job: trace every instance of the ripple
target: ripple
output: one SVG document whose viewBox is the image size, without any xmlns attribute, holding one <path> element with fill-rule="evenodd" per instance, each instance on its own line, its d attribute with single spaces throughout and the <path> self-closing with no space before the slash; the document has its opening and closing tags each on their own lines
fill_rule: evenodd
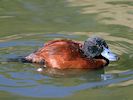
<svg viewBox="0 0 133 100">
<path fill-rule="evenodd" d="M 1 80 L 0 87 L 31 87 L 32 85 L 32 87 L 36 85 L 36 83 L 32 80 L 22 80 L 24 81 L 19 80 L 15 80 L 15 81 L 11 79 L 8 79 L 1 75 L 0 76 Z M 19 84 L 22 82 L 23 84 Z M 26 86 L 24 83 L 26 82 Z"/>
<path fill-rule="evenodd" d="M 45 99 L 45 97 L 56 99 L 70 96 L 74 97 L 76 93 L 78 93 L 79 99 L 84 98 L 83 92 L 86 91 L 85 97 L 88 98 L 95 95 L 96 99 L 99 97 L 103 98 L 98 95 L 103 93 L 105 100 L 109 92 L 112 96 L 111 97 L 115 99 L 116 95 L 119 95 L 118 99 L 121 99 L 121 91 L 125 91 L 125 88 L 120 87 L 128 87 L 127 92 L 123 92 L 122 96 L 125 97 L 130 95 L 129 93 L 130 85 L 133 85 L 133 73 L 132 69 L 133 63 L 132 64 L 133 54 L 133 41 L 132 37 L 133 19 L 132 3 L 128 1 L 92 0 L 67 0 L 64 2 L 63 0 L 57 1 L 45 1 L 41 0 L 35 1 L 29 1 L 17 0 L 9 4 L 10 0 L 1 0 L 1 4 L 0 11 L 2 11 L 0 18 L 2 22 L 1 25 L 0 52 L 0 60 L 6 59 L 9 57 L 13 57 L 13 58 L 33 52 L 37 48 L 43 45 L 44 42 L 51 40 L 63 38 L 73 39 L 78 40 L 82 42 L 87 38 L 93 35 L 99 36 L 105 39 L 109 45 L 112 51 L 120 55 L 120 60 L 117 62 L 110 63 L 108 67 L 101 71 L 75 71 L 54 71 L 48 74 L 45 69 L 44 73 L 40 73 L 36 72 L 37 65 L 29 64 L 6 62 L 0 62 L 0 94 L 1 98 L 5 97 L 9 97 L 16 98 L 16 96 L 29 97 L 39 97 L 33 99 Z M 9 91 L 10 96 L 4 93 Z M 67 32 L 69 31 L 80 31 L 78 32 Z M 84 32 L 86 31 L 94 31 L 92 32 Z M 122 88 L 120 92 L 118 88 Z M 58 33 L 53 33 L 55 32 L 61 31 Z M 129 97 L 124 99 L 129 99 Z"/>
<path fill-rule="evenodd" d="M 0 16 L 0 18 L 3 18 L 1 19 L 6 18 L 14 18 L 16 16 Z"/>
<path fill-rule="evenodd" d="M 133 24 L 133 18 L 132 14 L 127 13 L 127 12 L 131 12 L 132 10 L 130 9 L 133 9 L 131 1 L 114 1 L 106 0 L 98 1 L 96 0 L 92 2 L 93 1 L 87 0 L 67 0 L 70 4 L 68 5 L 73 6 L 83 6 L 83 7 L 81 11 L 81 13 L 86 14 L 94 13 L 98 13 L 97 19 L 100 23 L 109 24 L 114 24 L 126 26 L 132 28 L 133 28 L 132 22 Z M 95 6 L 89 7 L 86 6 L 91 4 L 92 5 L 96 5 Z M 110 20 L 106 19 L 104 18 L 106 18 L 110 18 L 108 19 Z M 111 20 L 109 19 L 113 19 L 114 20 Z M 120 6 L 123 5 L 125 6 Z M 129 19 L 131 20 L 128 20 Z"/>
<path fill-rule="evenodd" d="M 61 97 L 69 96 L 75 94 L 76 92 L 83 91 L 87 89 L 102 88 L 103 86 L 106 87 L 111 87 L 128 86 L 133 84 L 132 81 L 133 78 L 132 75 L 133 74 L 131 70 L 128 70 L 122 71 L 121 68 L 119 70 L 115 70 L 121 65 L 118 63 L 113 65 L 114 68 L 102 71 L 82 71 L 77 70 L 71 71 L 72 70 L 66 71 L 55 71 L 48 73 L 47 73 L 46 69 L 44 73 L 39 73 L 35 71 L 36 69 L 36 65 L 15 63 L 5 63 L 0 65 L 0 80 L 1 78 L 0 86 L 0 90 L 2 91 L 11 92 L 11 93 L 20 95 L 25 96 L 37 97 L 41 98 L 46 97 L 50 98 Z M 115 52 L 120 55 L 126 54 L 127 58 L 121 59 L 124 61 L 131 59 L 132 59 L 132 55 L 130 53 L 132 52 L 133 46 L 132 48 L 133 40 L 122 37 L 118 37 L 110 35 L 109 33 L 99 32 L 94 33 L 90 32 L 73 32 L 73 34 L 68 33 L 63 32 L 65 33 L 61 33 L 41 34 L 43 33 L 38 34 L 30 33 L 32 34 L 18 35 L 14 35 L 10 37 L 4 37 L 2 42 L 0 44 L 0 48 L 3 54 L 2 53 L 1 57 L 9 58 L 7 57 L 12 57 L 22 54 L 19 52 L 25 53 L 30 52 L 29 48 L 33 49 L 33 47 L 40 46 L 42 46 L 41 45 L 43 41 L 47 41 L 50 39 L 67 38 L 79 40 L 83 42 L 84 39 L 91 36 L 92 35 L 96 35 L 101 37 L 105 39 L 108 43 L 111 49 Z M 128 63 L 122 63 L 124 67 Z M 82 40 L 80 37 L 83 36 Z M 16 38 L 19 37 L 19 40 Z"/>
<path fill-rule="evenodd" d="M 0 48 L 10 47 L 17 46 L 42 46 L 40 44 L 42 43 L 35 41 L 9 41 L 11 42 L 6 42 L 0 43 Z"/>
<path fill-rule="evenodd" d="M 82 84 L 75 86 L 66 86 L 68 87 L 61 86 L 45 85 L 47 84 L 42 85 L 44 84 L 40 85 L 30 85 L 30 86 L 25 88 L 20 86 L 18 86 L 16 85 L 14 90 L 14 87 L 6 87 L 8 86 L 4 87 L 5 86 L 0 87 L 0 90 L 6 90 L 6 91 L 21 95 L 27 96 L 38 97 L 51 97 L 49 98 L 54 97 L 54 98 L 57 97 L 61 97 L 68 96 L 78 91 L 79 91 L 92 88 L 100 87 L 104 86 L 108 85 L 106 86 L 112 86 L 109 84 L 117 84 L 121 82 L 126 81 L 126 85 L 127 85 L 127 81 L 128 83 L 129 86 L 129 82 L 133 82 L 132 81 L 128 81 L 129 80 L 132 80 L 133 78 L 132 76 L 128 76 L 130 77 L 122 78 L 115 79 L 102 81 L 97 82 L 93 82 Z M 13 83 L 8 80 L 11 84 Z M 34 84 L 32 82 L 32 81 L 30 83 Z M 14 82 L 13 84 L 15 84 Z"/>
</svg>

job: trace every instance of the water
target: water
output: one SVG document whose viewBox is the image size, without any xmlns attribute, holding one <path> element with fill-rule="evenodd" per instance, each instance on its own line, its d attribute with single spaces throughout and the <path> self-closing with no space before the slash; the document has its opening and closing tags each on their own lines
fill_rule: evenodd
<svg viewBox="0 0 133 100">
<path fill-rule="evenodd" d="M 15 1 L 7 0 L 1 0 L 0 3 L 0 68 L 0 100 L 10 100 L 45 100 L 53 99 L 57 100 L 61 99 L 80 100 L 97 100 L 101 99 L 114 100 L 117 98 L 117 100 L 132 100 L 133 98 L 132 94 L 133 82 L 133 70 L 132 72 L 133 64 L 132 60 L 133 58 L 133 25 L 132 27 L 133 19 L 133 2 L 130 0 L 102 0 L 100 1 L 96 0 L 90 1 L 92 0 L 13 0 Z M 4 61 L 8 58 L 14 58 L 19 56 L 23 56 L 27 55 L 41 47 L 45 43 L 50 40 L 56 39 L 65 38 L 71 39 L 79 41 L 83 41 L 92 35 L 96 35 L 100 36 L 106 40 L 111 50 L 120 56 L 120 61 L 111 63 L 105 69 L 93 71 L 87 70 L 64 70 L 46 69 L 44 72 L 40 73 L 36 71 L 38 67 L 37 65 L 12 62 L 8 63 Z"/>
</svg>

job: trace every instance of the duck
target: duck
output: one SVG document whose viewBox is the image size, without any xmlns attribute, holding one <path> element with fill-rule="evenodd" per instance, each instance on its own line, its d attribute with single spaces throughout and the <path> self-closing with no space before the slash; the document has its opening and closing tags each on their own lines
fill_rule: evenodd
<svg viewBox="0 0 133 100">
<path fill-rule="evenodd" d="M 103 68 L 108 65 L 111 61 L 116 61 L 119 59 L 118 55 L 117 55 L 110 50 L 107 44 L 104 39 L 101 38 L 96 36 L 94 36 L 85 40 L 84 43 L 82 43 L 72 40 L 66 39 L 52 40 L 44 44 L 44 46 L 36 51 L 24 57 L 23 61 L 26 62 L 34 63 L 43 65 L 43 67 L 61 69 L 98 69 Z"/>
</svg>

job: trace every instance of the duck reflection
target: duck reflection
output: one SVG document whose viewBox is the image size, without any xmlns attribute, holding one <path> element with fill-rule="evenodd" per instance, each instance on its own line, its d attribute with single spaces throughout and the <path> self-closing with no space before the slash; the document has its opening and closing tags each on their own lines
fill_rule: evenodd
<svg viewBox="0 0 133 100">
<path fill-rule="evenodd" d="M 59 69 L 49 68 L 40 67 L 36 70 L 40 72 L 39 73 L 43 74 L 41 75 L 46 75 L 53 78 L 58 78 L 63 79 L 61 78 L 66 79 L 66 78 L 73 79 L 77 79 L 78 77 L 79 80 L 90 81 L 100 81 L 101 79 L 101 75 L 104 75 L 104 69 L 93 70 L 85 69 L 67 69 L 63 70 Z"/>
</svg>

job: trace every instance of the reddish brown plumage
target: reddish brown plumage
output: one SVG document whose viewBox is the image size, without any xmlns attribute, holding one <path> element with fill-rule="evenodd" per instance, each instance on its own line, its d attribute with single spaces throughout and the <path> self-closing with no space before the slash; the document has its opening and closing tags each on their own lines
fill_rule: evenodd
<svg viewBox="0 0 133 100">
<path fill-rule="evenodd" d="M 43 61 L 45 61 L 45 65 L 48 67 L 61 69 L 72 68 L 83 68 L 94 69 L 103 68 L 106 63 L 107 63 L 106 60 L 105 60 L 101 58 L 96 59 L 94 58 L 89 58 L 85 57 L 81 49 L 82 45 L 81 43 L 75 42 L 71 40 L 53 40 L 55 41 L 51 41 L 45 44 L 43 48 L 39 49 L 37 52 L 30 54 L 32 55 L 27 56 L 26 59 L 36 63 Z"/>
</svg>

